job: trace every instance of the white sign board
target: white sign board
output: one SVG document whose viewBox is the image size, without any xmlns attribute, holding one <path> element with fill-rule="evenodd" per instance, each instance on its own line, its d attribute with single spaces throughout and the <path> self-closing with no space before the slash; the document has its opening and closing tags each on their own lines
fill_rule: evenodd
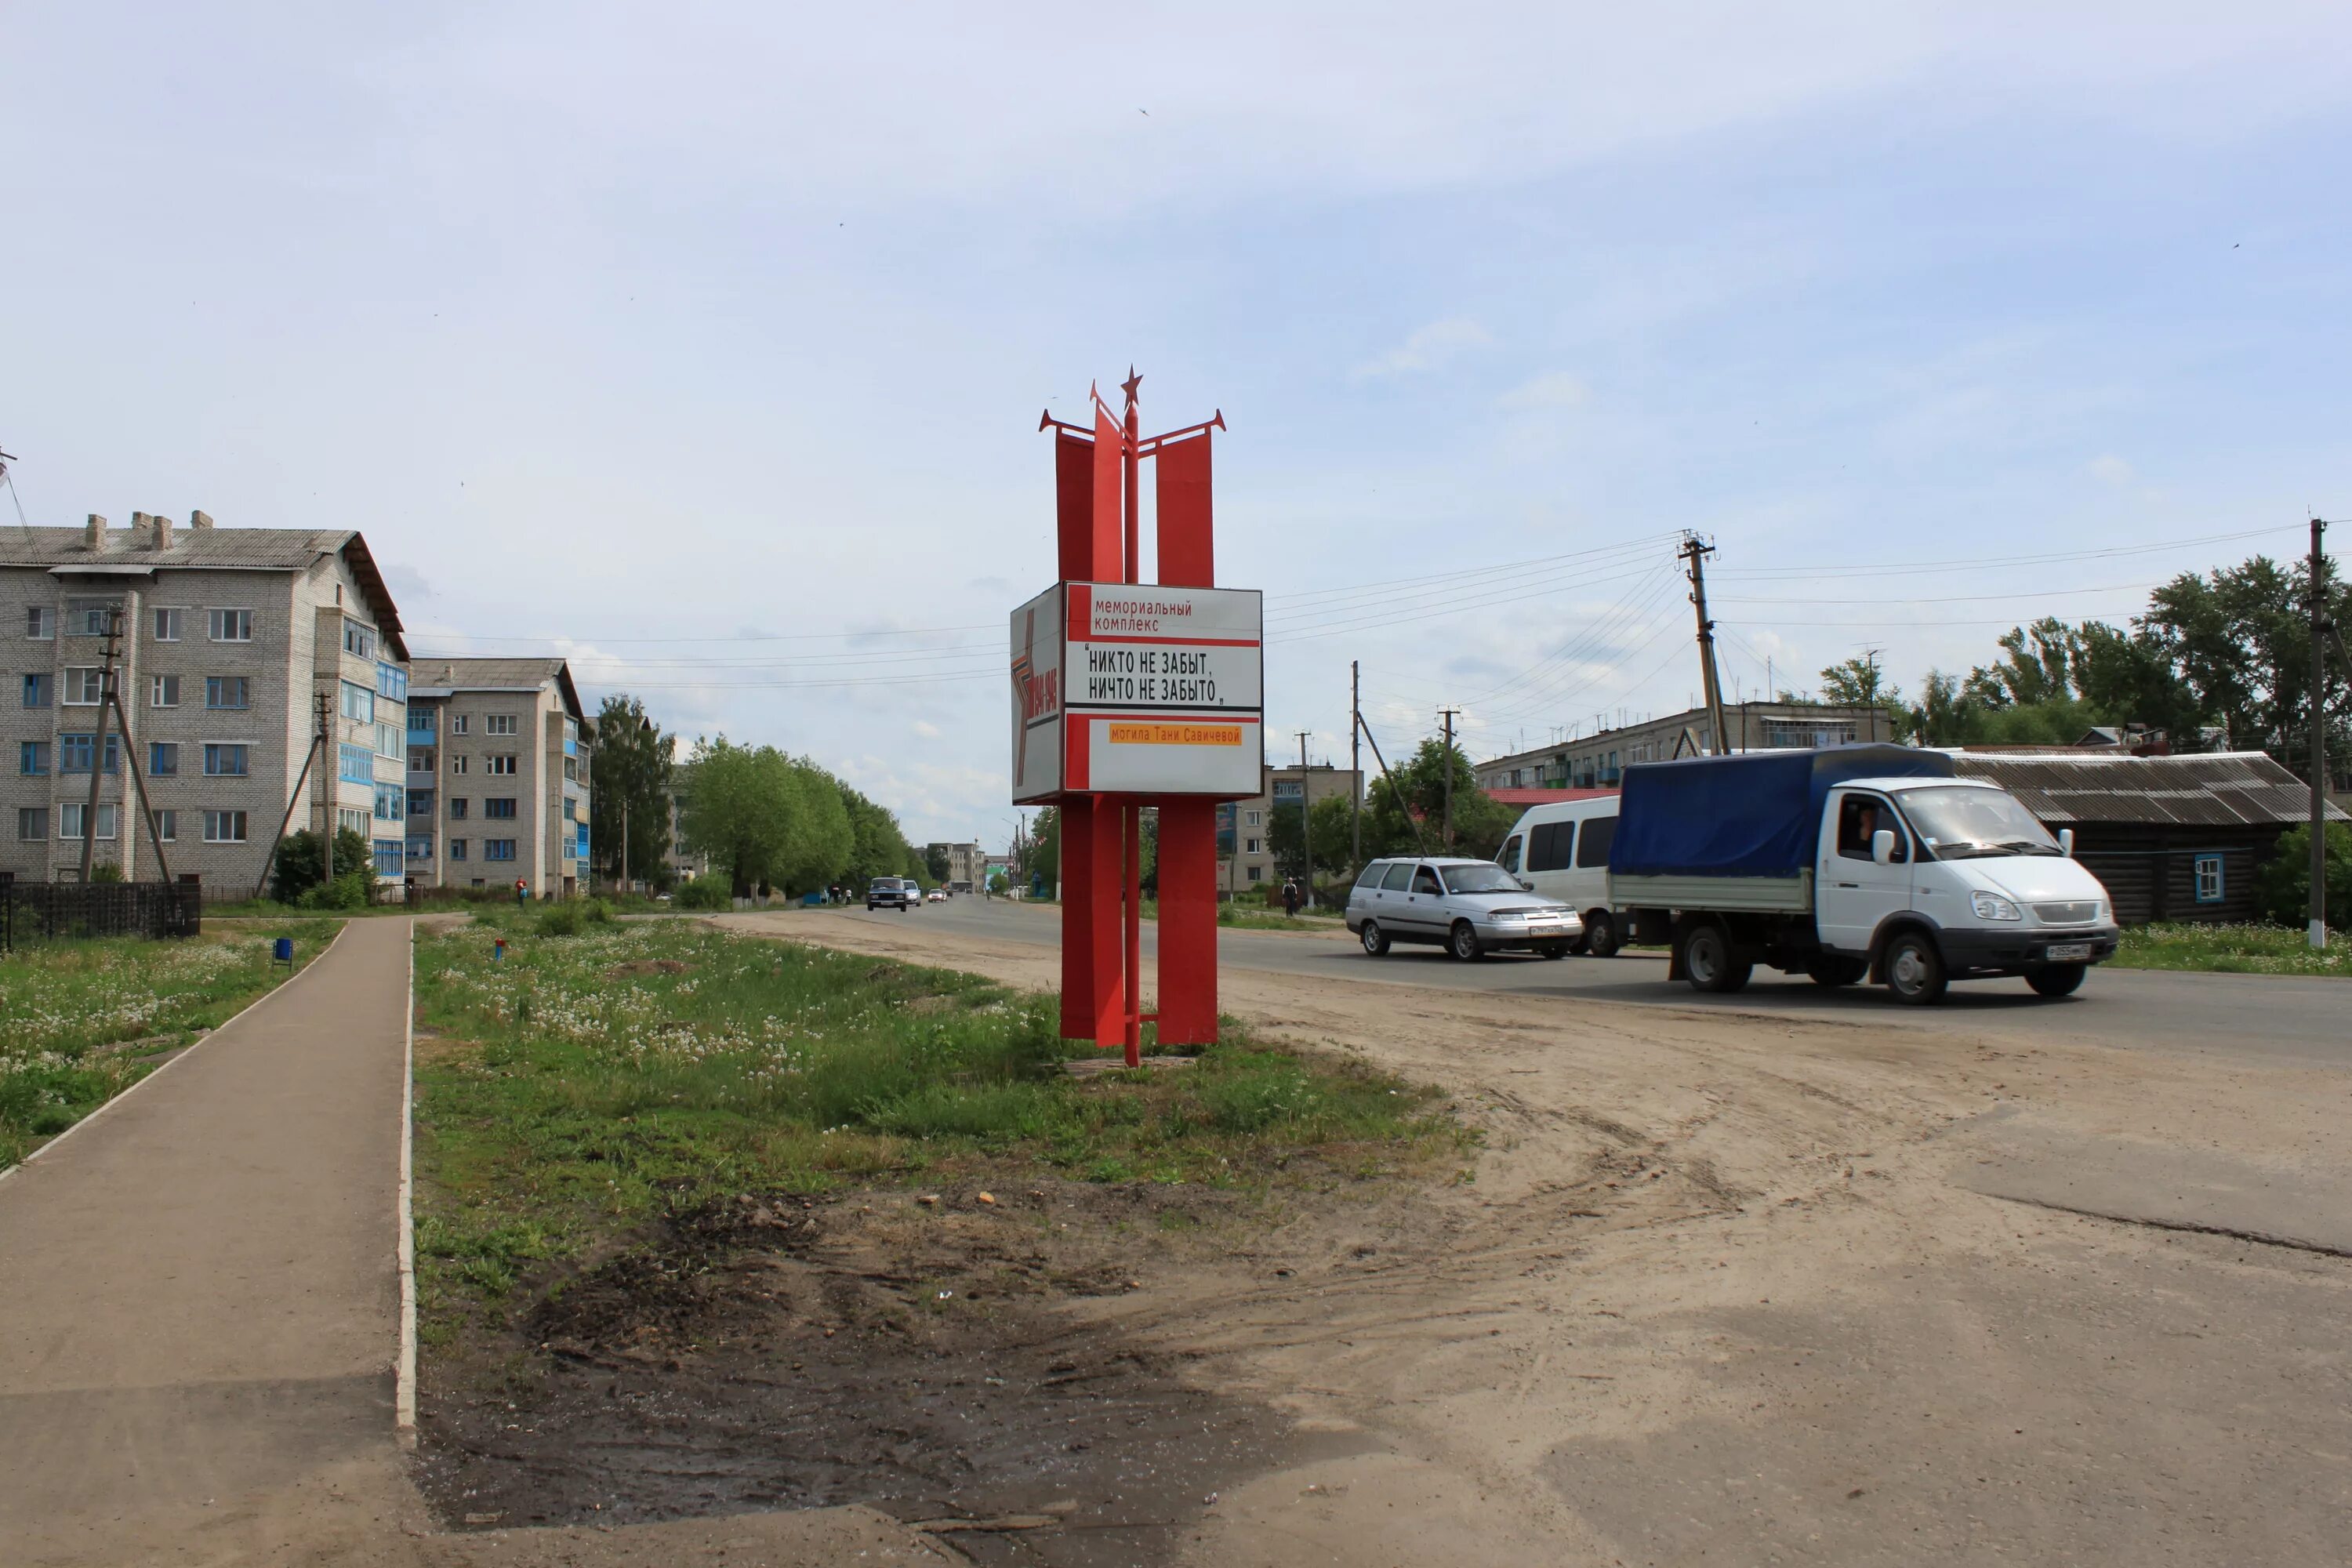
<svg viewBox="0 0 2352 1568">
<path fill-rule="evenodd" d="M 1014 801 L 1038 801 L 1065 793 L 1195 795 L 1238 798 L 1259 793 L 1263 753 L 1263 597 L 1257 591 L 1072 583 L 1058 584 L 1013 613 Z"/>
</svg>

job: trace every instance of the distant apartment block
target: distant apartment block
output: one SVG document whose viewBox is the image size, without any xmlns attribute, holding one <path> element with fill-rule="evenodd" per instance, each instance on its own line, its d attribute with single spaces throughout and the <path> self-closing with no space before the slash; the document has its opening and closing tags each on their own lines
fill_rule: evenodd
<svg viewBox="0 0 2352 1568">
<path fill-rule="evenodd" d="M 0 868 L 29 880 L 78 878 L 85 832 L 95 834 L 94 864 L 114 864 L 131 880 L 162 875 L 124 762 L 142 770 L 170 874 L 201 876 L 208 896 L 246 897 L 254 889 L 291 801 L 290 828 L 349 826 L 369 840 L 378 871 L 399 876 L 404 855 L 408 659 L 397 611 L 362 536 L 352 530 L 220 529 L 200 510 L 186 523 L 138 512 L 125 531 L 93 514 L 83 528 L 0 528 Z M 115 679 L 124 722 L 100 719 L 109 626 L 120 628 Z M 329 713 L 325 755 L 311 759 L 320 697 Z M 100 801 L 89 809 L 94 769 Z"/>
<path fill-rule="evenodd" d="M 926 858 L 944 850 L 948 869 L 943 882 L 951 890 L 957 892 L 976 892 L 985 884 L 986 854 L 978 843 L 933 843 L 926 846 Z"/>
<path fill-rule="evenodd" d="M 1711 717 L 1704 708 L 1622 726 L 1476 764 L 1475 772 L 1483 789 L 1617 787 L 1626 765 L 1716 752 Z M 1804 702 L 1753 701 L 1726 706 L 1725 723 L 1729 752 L 1819 748 L 1895 739 L 1890 715 L 1885 708 Z"/>
<path fill-rule="evenodd" d="M 425 887 L 510 889 L 520 878 L 534 898 L 588 891 L 590 879 L 590 790 L 584 714 L 567 664 L 559 658 L 430 658 L 416 664 L 406 729 L 406 873 Z"/>
<path fill-rule="evenodd" d="M 1362 776 L 1358 771 L 1320 763 L 1307 766 L 1265 767 L 1261 792 L 1255 797 L 1217 805 L 1215 822 L 1220 889 L 1226 897 L 1250 893 L 1283 880 L 1274 848 L 1272 827 L 1278 813 L 1293 816 L 1329 797 L 1361 799 Z"/>
</svg>

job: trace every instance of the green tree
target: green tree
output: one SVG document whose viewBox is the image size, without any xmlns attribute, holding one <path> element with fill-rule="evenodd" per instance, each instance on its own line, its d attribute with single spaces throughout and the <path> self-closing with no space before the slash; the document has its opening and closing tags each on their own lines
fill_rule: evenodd
<svg viewBox="0 0 2352 1568">
<path fill-rule="evenodd" d="M 1057 808 L 1049 806 L 1039 811 L 1031 823 L 1031 838 L 1025 868 L 1034 885 L 1042 885 L 1046 897 L 1054 897 L 1059 881 L 1060 815 Z"/>
<path fill-rule="evenodd" d="M 2310 829 L 2307 824 L 2288 830 L 2280 837 L 2275 855 L 2258 869 L 2255 900 L 2268 920 L 2294 928 L 2307 924 L 2310 881 Z M 2352 922 L 2352 824 L 2328 822 L 2325 826 L 2325 887 L 2331 930 Z"/>
<path fill-rule="evenodd" d="M 617 692 L 605 697 L 594 723 L 591 756 L 591 832 L 594 851 L 614 879 L 656 881 L 666 872 L 672 835 L 670 800 L 675 771 L 673 737 L 660 731 L 636 699 Z M 621 864 L 625 848 L 628 864 Z"/>
<path fill-rule="evenodd" d="M 877 877 L 907 875 L 917 856 L 891 812 L 851 787 L 843 784 L 838 788 L 850 824 L 851 851 L 841 876 L 851 887 L 861 889 Z"/>
<path fill-rule="evenodd" d="M 304 829 L 289 833 L 279 844 L 270 868 L 270 895 L 279 902 L 294 903 L 324 880 L 320 837 L 314 831 Z M 375 879 L 371 844 L 364 835 L 347 827 L 339 827 L 334 836 L 334 868 L 338 885 L 357 881 L 360 894 L 352 903 L 364 903 Z"/>
<path fill-rule="evenodd" d="M 922 853 L 924 869 L 932 884 L 945 883 L 949 879 L 950 858 L 948 847 L 944 843 L 927 845 Z"/>
<path fill-rule="evenodd" d="M 1898 710 L 1903 700 L 1900 689 L 1886 681 L 1874 659 L 1854 656 L 1822 670 L 1822 699 L 1824 702 L 1852 706 L 1882 706 Z"/>
<path fill-rule="evenodd" d="M 722 736 L 698 742 L 684 772 L 685 798 L 681 824 L 685 847 L 725 868 L 735 897 L 749 897 L 757 889 L 773 886 L 793 893 L 828 885 L 847 866 L 856 847 L 851 820 L 838 784 L 824 770 L 770 747 L 734 746 Z"/>
<path fill-rule="evenodd" d="M 1427 738 L 1393 773 L 1393 779 L 1375 776 L 1363 826 L 1366 858 L 1413 852 L 1417 842 L 1407 811 L 1420 821 L 1420 840 L 1431 854 L 1486 858 L 1496 853 L 1518 813 L 1491 798 L 1479 785 L 1467 757 L 1457 743 L 1449 754 L 1441 739 Z M 1453 775 L 1453 838 L 1450 846 L 1443 840 L 1445 782 L 1449 763 Z"/>
</svg>

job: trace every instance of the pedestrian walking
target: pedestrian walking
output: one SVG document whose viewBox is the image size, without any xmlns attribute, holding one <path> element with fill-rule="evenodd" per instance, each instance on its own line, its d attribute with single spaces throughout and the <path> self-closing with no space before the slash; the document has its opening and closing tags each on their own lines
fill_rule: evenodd
<svg viewBox="0 0 2352 1568">
<path fill-rule="evenodd" d="M 1300 890 L 1297 879 L 1286 879 L 1282 890 L 1282 897 L 1286 917 L 1295 919 L 1300 904 Z"/>
<path fill-rule="evenodd" d="M 527 879 L 519 876 L 515 884 L 515 890 L 518 907 L 521 908 L 527 904 L 529 896 Z"/>
</svg>

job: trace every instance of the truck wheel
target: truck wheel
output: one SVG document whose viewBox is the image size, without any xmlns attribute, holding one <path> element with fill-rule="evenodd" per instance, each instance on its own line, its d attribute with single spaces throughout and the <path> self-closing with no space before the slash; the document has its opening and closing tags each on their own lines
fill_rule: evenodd
<svg viewBox="0 0 2352 1568">
<path fill-rule="evenodd" d="M 1391 942 L 1386 933 L 1382 931 L 1376 921 L 1367 920 L 1364 923 L 1360 933 L 1361 944 L 1365 952 L 1369 955 L 1377 957 L 1385 955 L 1390 950 Z"/>
<path fill-rule="evenodd" d="M 2038 994 L 2045 997 L 2062 997 L 2071 994 L 2080 987 L 2087 973 L 2088 965 L 2081 963 L 2063 963 L 2047 965 L 2031 972 L 2026 976 L 2029 985 Z"/>
<path fill-rule="evenodd" d="M 1826 988 L 1836 988 L 1855 984 L 1866 976 L 1869 968 L 1865 960 L 1824 955 L 1812 960 L 1806 965 L 1806 973 L 1814 983 Z"/>
<path fill-rule="evenodd" d="M 1683 937 L 1683 970 L 1694 989 L 1706 993 L 1725 994 L 1739 991 L 1749 980 L 1753 966 L 1735 960 L 1727 935 L 1719 925 L 1703 922 L 1689 929 Z"/>
<path fill-rule="evenodd" d="M 1618 950 L 1620 942 L 1616 921 L 1611 910 L 1595 909 L 1585 915 L 1585 950 L 1594 956 L 1605 958 L 1613 956 Z"/>
<path fill-rule="evenodd" d="M 1449 934 L 1448 953 L 1457 961 L 1471 962 L 1483 958 L 1484 951 L 1480 944 L 1475 930 L 1467 921 L 1459 921 L 1454 924 Z"/>
<path fill-rule="evenodd" d="M 1898 1001 L 1914 1005 L 1929 1005 L 1942 1001 L 1948 983 L 1945 965 L 1934 942 L 1922 933 L 1912 931 L 1898 934 L 1889 942 L 1881 960 L 1886 986 Z"/>
</svg>

